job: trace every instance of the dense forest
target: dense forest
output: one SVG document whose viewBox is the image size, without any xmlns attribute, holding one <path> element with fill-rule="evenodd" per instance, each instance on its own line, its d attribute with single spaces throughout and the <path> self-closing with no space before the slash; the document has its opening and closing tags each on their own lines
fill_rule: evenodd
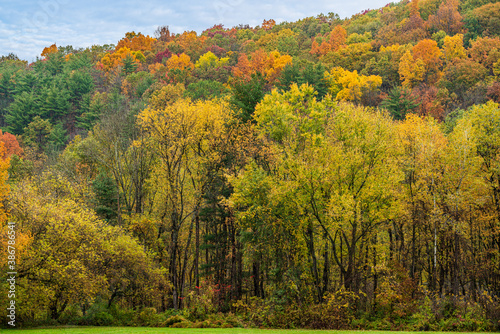
<svg viewBox="0 0 500 334">
<path fill-rule="evenodd" d="M 9 231 L 15 226 L 16 310 L 18 325 L 28 326 L 57 324 L 198 327 L 261 326 L 265 327 L 439 330 L 500 330 L 500 30 L 500 2 L 485 0 L 415 0 L 390 4 L 343 19 L 333 13 L 278 24 L 271 18 L 258 27 L 216 25 L 202 32 L 170 33 L 168 26 L 159 26 L 153 37 L 130 31 L 115 45 L 97 45 L 80 49 L 69 46 L 47 46 L 35 62 L 29 63 L 12 54 L 0 58 L 0 233 L 2 273 L 8 272 Z M 0 316 L 7 320 L 8 281 L 1 280 Z"/>
</svg>

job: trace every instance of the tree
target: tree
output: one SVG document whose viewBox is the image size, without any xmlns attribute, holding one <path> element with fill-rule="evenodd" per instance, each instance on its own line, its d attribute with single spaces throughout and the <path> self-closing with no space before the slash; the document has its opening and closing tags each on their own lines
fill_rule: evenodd
<svg viewBox="0 0 500 334">
<path fill-rule="evenodd" d="M 221 97 L 231 92 L 223 84 L 217 81 L 207 80 L 201 80 L 197 82 L 189 84 L 186 89 L 185 95 L 193 100 L 199 100 L 197 99 L 208 100 Z"/>
<path fill-rule="evenodd" d="M 369 76 L 359 75 L 356 70 L 351 72 L 340 67 L 336 67 L 324 74 L 329 86 L 329 91 L 336 100 L 360 102 L 360 101 L 364 94 L 375 91 L 382 83 L 381 77 L 373 75 Z"/>
<path fill-rule="evenodd" d="M 213 182 L 221 165 L 222 156 L 218 152 L 217 148 L 225 143 L 226 131 L 226 124 L 231 118 L 228 105 L 222 102 L 200 101 L 193 103 L 189 100 L 181 99 L 161 109 L 147 108 L 139 116 L 139 124 L 149 137 L 148 145 L 158 156 L 161 162 L 157 171 L 157 176 L 162 183 L 162 202 L 160 214 L 163 231 L 170 231 L 170 242 L 168 248 L 170 280 L 173 286 L 173 305 L 175 309 L 182 307 L 180 303 L 185 291 L 185 278 L 188 262 L 188 252 L 191 243 L 193 227 L 195 228 L 197 248 L 199 248 L 199 215 L 202 199 L 208 186 Z M 196 256 L 195 270 L 198 270 L 198 256 Z M 190 217 L 190 225 L 186 226 Z"/>
<path fill-rule="evenodd" d="M 46 58 L 51 54 L 56 53 L 58 52 L 58 48 L 57 48 L 56 44 L 52 44 L 51 46 L 47 47 L 44 48 L 41 54 L 41 56 Z"/>
<path fill-rule="evenodd" d="M 22 156 L 24 151 L 23 150 L 20 146 L 16 136 L 13 135 L 7 132 L 3 133 L 0 129 L 0 142 L 4 143 L 5 152 L 3 156 L 4 159 L 9 157 L 13 155 L 17 155 L 18 157 Z"/>
<path fill-rule="evenodd" d="M 40 108 L 39 101 L 36 95 L 32 93 L 23 92 L 16 96 L 14 100 L 10 105 L 8 109 L 8 112 L 5 116 L 5 121 L 8 125 L 7 130 L 11 133 L 16 135 L 20 135 L 24 132 L 24 128 L 28 126 L 31 122 L 34 116 L 40 114 Z"/>
<path fill-rule="evenodd" d="M 418 42 L 412 49 L 412 56 L 415 61 L 421 60 L 425 66 L 425 70 L 423 80 L 426 83 L 432 84 L 438 81 L 440 76 L 441 55 L 441 50 L 437 47 L 437 42 L 429 39 L 425 39 Z"/>
<path fill-rule="evenodd" d="M 436 121 L 431 118 L 424 118 L 410 113 L 398 127 L 399 140 L 402 146 L 403 154 L 401 161 L 401 168 L 405 175 L 405 180 L 402 184 L 402 201 L 406 206 L 404 213 L 403 220 L 394 224 L 392 228 L 395 234 L 404 230 L 406 221 L 409 225 L 411 242 L 410 259 L 404 258 L 402 253 L 396 255 L 396 259 L 409 266 L 411 277 L 418 277 L 418 273 L 425 267 L 429 275 L 429 284 L 432 290 L 437 287 L 438 269 L 437 254 L 438 240 L 439 208 L 438 204 L 439 190 L 443 173 L 443 157 L 447 142 Z M 427 263 L 420 263 L 417 257 L 421 247 L 425 249 L 429 259 Z M 390 246 L 392 250 L 402 249 L 403 236 L 396 236 L 396 243 Z M 419 238 L 424 238 L 420 242 Z"/>
<path fill-rule="evenodd" d="M 135 72 L 136 70 L 138 65 L 137 64 L 132 56 L 133 55 L 128 54 L 122 61 L 123 65 L 122 72 L 123 70 L 124 75 L 128 75 Z"/>
<path fill-rule="evenodd" d="M 423 60 L 419 59 L 415 60 L 412 55 L 408 49 L 403 56 L 399 64 L 399 71 L 400 79 L 404 87 L 412 88 L 423 80 L 425 71 L 425 64 Z"/>
<path fill-rule="evenodd" d="M 145 36 L 141 33 L 135 34 L 135 32 L 127 33 L 125 38 L 121 39 L 116 46 L 115 50 L 118 50 L 122 48 L 127 48 L 133 51 L 147 51 L 152 50 L 153 46 L 156 41 L 156 39 L 149 36 Z"/>
<path fill-rule="evenodd" d="M 256 106 L 262 99 L 265 95 L 265 82 L 261 75 L 259 73 L 252 75 L 251 80 L 247 81 L 243 79 L 236 80 L 232 83 L 230 102 L 233 107 L 237 110 L 238 118 L 244 123 L 245 123 L 251 120 Z"/>
<path fill-rule="evenodd" d="M 191 61 L 190 57 L 187 54 L 183 53 L 178 56 L 174 55 L 168 59 L 166 65 L 168 69 L 168 77 L 175 83 L 184 83 L 189 76 L 195 65 Z"/>
<path fill-rule="evenodd" d="M 312 47 L 310 54 L 325 55 L 329 52 L 336 51 L 346 44 L 347 32 L 342 25 L 336 25 L 332 31 L 326 36 L 320 45 L 316 42 L 316 38 L 313 42 Z"/>
<path fill-rule="evenodd" d="M 447 0 L 444 2 L 442 2 L 436 14 L 429 16 L 428 23 L 429 27 L 434 31 L 438 31 L 443 30 L 449 35 L 453 35 L 458 34 L 463 32 L 463 26 L 462 17 L 458 10 L 459 2 L 456 0 Z"/>
<path fill-rule="evenodd" d="M 44 151 L 46 149 L 49 142 L 49 137 L 53 129 L 52 124 L 48 121 L 36 116 L 30 124 L 24 129 L 23 140 L 25 144 L 29 145 L 36 150 L 40 152 Z"/>
<path fill-rule="evenodd" d="M 20 237 L 29 236 L 28 241 L 23 243 L 22 252 L 16 253 L 19 295 L 18 300 L 26 306 L 20 310 L 19 317 L 32 321 L 41 316 L 47 316 L 56 321 L 67 308 L 83 308 L 96 298 L 105 298 L 110 306 L 112 301 L 128 295 L 126 302 L 131 306 L 143 305 L 161 307 L 162 291 L 168 288 L 164 279 L 164 273 L 151 262 L 143 247 L 121 229 L 108 226 L 98 219 L 94 212 L 85 207 L 85 197 L 88 193 L 88 188 L 74 185 L 60 175 L 49 172 L 42 175 L 39 180 L 29 179 L 18 184 L 11 195 L 12 217 Z"/>
<path fill-rule="evenodd" d="M 397 86 L 389 91 L 388 96 L 380 105 L 380 107 L 389 110 L 394 119 L 399 120 L 404 120 L 407 114 L 413 112 L 419 105 L 415 98 L 411 95 L 411 91 L 406 88 L 401 88 Z"/>
<path fill-rule="evenodd" d="M 492 72 L 494 64 L 500 59 L 500 38 L 498 37 L 493 38 L 487 37 L 482 38 L 480 37 L 471 43 L 471 47 L 468 51 L 471 58 L 475 61 L 481 64 Z"/>
<path fill-rule="evenodd" d="M 258 74 L 265 78 L 268 83 L 273 84 L 278 78 L 281 72 L 287 64 L 292 64 L 292 57 L 288 55 L 282 55 L 277 51 L 273 51 L 268 54 L 261 49 L 259 49 L 251 54 L 251 60 L 248 59 L 247 55 L 241 54 L 238 60 L 238 65 L 233 68 L 233 73 L 235 77 L 250 80 L 252 74 Z"/>
<path fill-rule="evenodd" d="M 0 221 L 2 228 L 7 221 L 7 217 L 8 211 L 5 207 L 4 204 L 8 196 L 10 191 L 10 187 L 7 182 L 9 175 L 8 170 L 10 166 L 10 159 L 7 155 L 7 151 L 3 141 L 0 141 Z"/>
<path fill-rule="evenodd" d="M 499 34 L 500 30 L 498 26 L 498 21 L 500 17 L 499 13 L 500 5 L 497 1 L 496 3 L 487 3 L 480 7 L 474 9 L 468 12 L 464 20 L 466 28 L 468 28 L 470 37 L 484 36 L 494 36 Z"/>
<path fill-rule="evenodd" d="M 251 226 L 251 231 L 258 236 L 271 228 L 273 238 L 268 241 L 269 236 L 262 235 L 262 245 L 268 246 L 261 251 L 275 254 L 276 261 L 283 256 L 282 248 L 291 260 L 282 264 L 276 264 L 283 279 L 292 280 L 287 284 L 303 284 L 293 279 L 303 272 L 310 272 L 300 267 L 303 256 L 297 249 L 290 249 L 290 245 L 300 244 L 308 252 L 312 271 L 311 283 L 321 289 L 329 284 L 320 283 L 319 262 L 315 249 L 322 244 L 330 249 L 326 254 L 333 254 L 340 276 L 340 281 L 347 289 L 357 291 L 360 287 L 360 277 L 359 266 L 367 240 L 374 236 L 376 228 L 384 224 L 394 208 L 392 188 L 401 178 L 395 160 L 388 159 L 397 151 L 394 128 L 387 116 L 349 105 L 341 105 L 336 109 L 330 96 L 325 97 L 322 102 L 316 102 L 313 89 L 304 85 L 299 88 L 295 86 L 288 92 L 280 94 L 276 91 L 265 97 L 256 112 L 257 125 L 260 131 L 269 141 L 274 153 L 270 168 L 257 168 L 251 165 L 234 183 L 235 191 L 234 200 L 241 213 L 239 218 L 244 226 Z M 315 235 L 324 235 L 320 245 L 313 239 Z M 328 267 L 328 256 L 323 257 L 323 266 Z M 322 277 L 328 282 L 328 274 Z M 321 299 L 321 290 L 316 295 Z M 374 198 L 385 198 L 381 202 Z"/>
<path fill-rule="evenodd" d="M 470 59 L 461 59 L 457 58 L 452 62 L 451 62 L 445 67 L 443 75 L 439 82 L 439 85 L 446 88 L 450 93 L 454 93 L 459 98 L 457 100 L 470 104 L 470 101 L 467 101 L 467 92 L 477 84 L 482 82 L 486 79 L 488 71 L 484 66 Z"/>
<path fill-rule="evenodd" d="M 446 35 L 443 41 L 444 46 L 443 50 L 445 58 L 447 62 L 453 61 L 455 59 L 462 59 L 466 58 L 466 52 L 463 46 L 463 34 L 458 34 L 452 37 Z"/>
<path fill-rule="evenodd" d="M 360 73 L 364 75 L 379 75 L 382 79 L 382 84 L 381 89 L 385 91 L 400 84 L 399 66 L 401 59 L 410 46 L 396 44 L 386 47 L 382 46 L 379 51 L 370 59 L 366 62 L 365 67 Z"/>
</svg>

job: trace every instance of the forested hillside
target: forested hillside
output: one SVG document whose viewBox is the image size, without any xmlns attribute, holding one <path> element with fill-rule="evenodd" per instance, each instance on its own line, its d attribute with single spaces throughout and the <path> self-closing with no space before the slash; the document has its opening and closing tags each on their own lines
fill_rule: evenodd
<svg viewBox="0 0 500 334">
<path fill-rule="evenodd" d="M 159 26 L 153 37 L 130 31 L 115 45 L 97 45 L 84 49 L 53 45 L 45 47 L 37 61 L 29 63 L 12 54 L 0 58 L 0 233 L 2 273 L 16 270 L 16 324 L 26 326 L 54 324 L 204 327 L 259 326 L 263 327 L 440 330 L 500 330 L 500 30 L 500 2 L 484 0 L 417 0 L 398 2 L 344 19 L 333 13 L 278 24 L 271 18 L 260 26 L 212 27 L 202 32 L 170 33 L 168 26 Z M 7 320 L 9 283 L 3 279 L 0 316 Z M 10 251 L 15 229 L 15 265 Z"/>
</svg>

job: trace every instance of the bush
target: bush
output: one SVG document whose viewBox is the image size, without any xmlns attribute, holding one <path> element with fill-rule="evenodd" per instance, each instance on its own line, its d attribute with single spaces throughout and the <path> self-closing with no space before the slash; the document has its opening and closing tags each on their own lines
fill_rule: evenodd
<svg viewBox="0 0 500 334">
<path fill-rule="evenodd" d="M 179 315 L 171 315 L 167 320 L 162 323 L 161 322 L 161 327 L 173 327 L 175 324 L 183 322 L 187 322 L 187 320 L 183 317 Z"/>
<path fill-rule="evenodd" d="M 160 319 L 155 308 L 144 308 L 137 314 L 135 323 L 137 324 L 135 325 L 146 326 L 153 326 L 158 325 L 159 319 Z"/>
</svg>

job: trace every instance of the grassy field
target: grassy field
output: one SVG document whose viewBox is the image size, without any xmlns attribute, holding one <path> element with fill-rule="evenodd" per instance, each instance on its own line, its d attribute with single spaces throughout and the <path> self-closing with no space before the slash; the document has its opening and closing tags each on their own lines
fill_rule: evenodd
<svg viewBox="0 0 500 334">
<path fill-rule="evenodd" d="M 413 334 L 416 332 L 401 332 L 379 331 L 353 331 L 311 330 L 284 330 L 262 329 L 243 329 L 239 328 L 223 329 L 203 329 L 187 328 L 183 329 L 169 328 L 128 327 L 60 327 L 56 328 L 52 328 L 32 329 L 20 330 L 24 333 L 57 334 L 117 334 L 155 334 L 159 333 L 174 334 L 178 333 L 181 334 L 232 334 L 396 334 Z M 0 330 L 3 333 L 7 333 L 7 330 Z M 441 332 L 426 332 L 429 334 Z M 463 332 L 459 334 L 468 334 Z"/>
</svg>

